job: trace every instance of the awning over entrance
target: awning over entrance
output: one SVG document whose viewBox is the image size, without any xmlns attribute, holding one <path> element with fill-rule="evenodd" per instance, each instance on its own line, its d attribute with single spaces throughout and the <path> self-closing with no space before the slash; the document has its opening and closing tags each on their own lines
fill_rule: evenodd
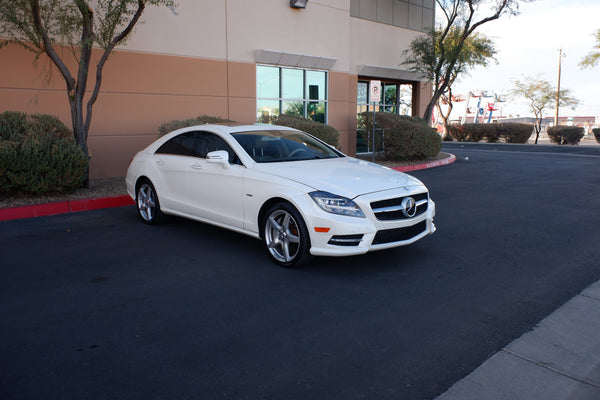
<svg viewBox="0 0 600 400">
<path fill-rule="evenodd" d="M 426 78 L 422 74 L 406 70 L 380 67 L 368 65 L 363 65 L 359 67 L 358 75 L 360 76 L 381 78 L 382 79 L 389 79 L 407 81 L 426 81 Z"/>
</svg>

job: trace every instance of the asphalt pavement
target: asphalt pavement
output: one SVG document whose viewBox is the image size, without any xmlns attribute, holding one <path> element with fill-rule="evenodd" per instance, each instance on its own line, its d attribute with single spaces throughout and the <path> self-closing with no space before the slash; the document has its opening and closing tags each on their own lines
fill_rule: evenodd
<svg viewBox="0 0 600 400">
<path fill-rule="evenodd" d="M 598 211 L 600 204 L 600 148 L 584 154 L 576 147 L 537 147 L 529 154 L 524 146 L 446 143 L 443 150 L 457 155 L 455 164 L 412 173 L 426 183 L 437 206 L 437 232 L 412 246 L 348 258 L 318 258 L 300 270 L 288 270 L 273 266 L 256 239 L 178 218 L 153 228 L 138 222 L 134 207 L 127 207 L 0 222 L 0 320 L 0 399 L 178 399 L 195 398 L 254 399 L 462 399 L 585 400 L 600 399 L 600 286 Z"/>
<path fill-rule="evenodd" d="M 600 400 L 600 281 L 591 285 L 536 325 L 534 329 L 510 343 L 466 377 L 455 384 L 446 392 L 436 400 L 512 400 L 516 399 L 531 400 Z M 487 152 L 525 152 L 538 154 L 559 155 L 563 157 L 583 157 L 597 162 L 596 166 L 600 168 L 600 146 L 551 146 L 492 144 L 447 143 L 444 150 L 453 152 L 458 156 L 468 160 L 469 155 Z M 600 223 L 600 215 L 597 210 L 590 210 L 591 217 Z"/>
</svg>

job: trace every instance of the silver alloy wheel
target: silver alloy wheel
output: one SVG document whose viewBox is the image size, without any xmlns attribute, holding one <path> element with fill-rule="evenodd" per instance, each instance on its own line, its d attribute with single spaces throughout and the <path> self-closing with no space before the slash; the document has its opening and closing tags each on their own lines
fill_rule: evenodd
<svg viewBox="0 0 600 400">
<path fill-rule="evenodd" d="M 265 225 L 265 242 L 270 253 L 277 261 L 284 263 L 290 263 L 297 257 L 301 249 L 300 245 L 301 239 L 299 226 L 293 216 L 285 210 L 281 209 L 277 209 L 268 215 Z"/>
<path fill-rule="evenodd" d="M 152 222 L 156 217 L 157 211 L 157 207 L 156 194 L 152 186 L 148 183 L 144 183 L 138 188 L 137 199 L 137 207 L 140 215 L 142 219 L 146 222 Z"/>
</svg>

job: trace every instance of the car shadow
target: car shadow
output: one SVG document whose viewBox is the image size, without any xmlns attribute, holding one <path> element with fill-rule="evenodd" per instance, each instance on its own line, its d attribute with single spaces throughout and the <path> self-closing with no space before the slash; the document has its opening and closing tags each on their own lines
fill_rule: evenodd
<svg viewBox="0 0 600 400">
<path fill-rule="evenodd" d="M 155 226 L 147 226 L 149 231 L 158 236 L 155 240 L 160 241 L 160 236 L 168 235 L 170 239 L 184 242 L 197 244 L 197 251 L 208 252 L 214 252 L 214 258 L 218 258 L 218 252 L 225 252 L 224 258 L 241 262 L 257 269 L 270 268 L 280 271 L 286 271 L 296 274 L 316 274 L 340 277 L 357 277 L 390 271 L 402 270 L 407 273 L 420 264 L 420 260 L 428 254 L 426 248 L 417 243 L 407 246 L 372 252 L 362 255 L 338 257 L 313 256 L 303 264 L 294 268 L 283 268 L 274 263 L 268 255 L 262 242 L 255 238 L 209 224 L 174 216 L 168 216 Z"/>
</svg>

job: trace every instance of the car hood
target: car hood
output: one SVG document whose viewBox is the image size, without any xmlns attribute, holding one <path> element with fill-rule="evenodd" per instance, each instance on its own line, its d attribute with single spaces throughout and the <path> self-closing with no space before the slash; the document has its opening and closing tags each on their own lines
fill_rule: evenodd
<svg viewBox="0 0 600 400">
<path fill-rule="evenodd" d="M 295 181 L 321 191 L 325 191 L 352 199 L 361 195 L 402 187 L 423 185 L 419 180 L 411 176 L 377 164 L 349 157 L 341 158 L 256 164 L 255 168 L 260 171 Z"/>
</svg>

